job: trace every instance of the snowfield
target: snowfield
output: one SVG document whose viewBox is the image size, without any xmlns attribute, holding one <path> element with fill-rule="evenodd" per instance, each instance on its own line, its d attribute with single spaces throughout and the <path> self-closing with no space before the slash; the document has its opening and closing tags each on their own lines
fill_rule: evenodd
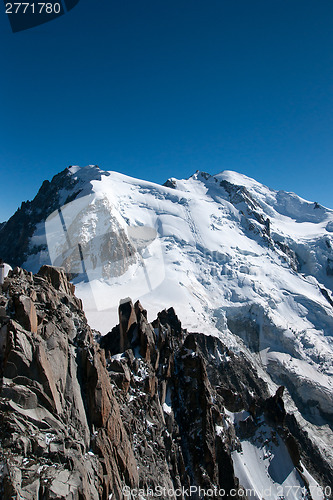
<svg viewBox="0 0 333 500">
<path fill-rule="evenodd" d="M 302 464 L 299 471 L 293 464 L 286 446 L 281 437 L 266 424 L 263 418 L 261 424 L 252 438 L 241 440 L 241 450 L 232 451 L 232 456 L 235 473 L 246 492 L 248 497 L 255 500 L 272 499 L 300 500 L 305 498 L 309 498 L 308 493 L 309 489 L 313 500 L 324 500 L 325 496 L 320 486 Z M 244 420 L 250 415 L 245 411 L 234 413 L 226 411 L 227 419 L 234 423 Z"/>
</svg>

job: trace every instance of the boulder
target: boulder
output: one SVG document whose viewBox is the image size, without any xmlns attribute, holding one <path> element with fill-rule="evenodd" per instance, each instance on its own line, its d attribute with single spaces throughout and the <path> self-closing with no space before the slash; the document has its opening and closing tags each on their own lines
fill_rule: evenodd
<svg viewBox="0 0 333 500">
<path fill-rule="evenodd" d="M 63 268 L 56 267 L 47 265 L 43 265 L 37 274 L 37 275 L 46 279 L 56 290 L 61 291 L 69 295 L 73 295 L 75 291 L 75 286 L 68 281 L 67 277 Z"/>
</svg>

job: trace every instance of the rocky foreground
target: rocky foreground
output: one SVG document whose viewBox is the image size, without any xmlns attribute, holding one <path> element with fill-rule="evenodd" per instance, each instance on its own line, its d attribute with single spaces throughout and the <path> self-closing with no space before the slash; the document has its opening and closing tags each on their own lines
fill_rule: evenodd
<svg viewBox="0 0 333 500">
<path fill-rule="evenodd" d="M 42 500 L 55 499 L 115 499 L 134 498 L 174 498 L 200 498 L 204 497 L 198 490 L 213 492 L 211 498 L 251 498 L 235 473 L 233 455 L 242 452 L 242 442 L 256 442 L 258 446 L 284 446 L 306 498 L 312 498 L 306 469 L 321 486 L 332 486 L 333 469 L 298 425 L 294 417 L 286 413 L 283 402 L 283 386 L 273 396 L 244 355 L 234 355 L 218 338 L 202 334 L 192 334 L 185 331 L 172 308 L 161 312 L 152 324 L 147 321 L 147 313 L 139 302 L 123 301 L 119 308 L 119 324 L 103 337 L 92 331 L 87 323 L 80 300 L 75 297 L 74 288 L 61 269 L 44 265 L 36 276 L 17 267 L 6 279 L 0 298 L 0 497 L 6 499 Z"/>
</svg>

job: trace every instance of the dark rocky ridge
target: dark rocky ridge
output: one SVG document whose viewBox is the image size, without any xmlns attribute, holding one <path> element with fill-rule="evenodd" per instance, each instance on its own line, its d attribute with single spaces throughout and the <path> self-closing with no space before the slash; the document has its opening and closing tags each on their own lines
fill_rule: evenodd
<svg viewBox="0 0 333 500">
<path fill-rule="evenodd" d="M 82 310 L 82 303 L 74 296 L 74 289 L 60 269 L 44 266 L 36 276 L 17 267 L 6 280 L 0 298 L 0 368 L 1 386 L 0 411 L 1 441 L 0 446 L 1 496 L 5 499 L 45 500 L 54 499 L 124 499 L 124 487 L 151 490 L 161 487 L 169 490 L 193 485 L 208 489 L 216 486 L 227 491 L 223 498 L 231 498 L 230 491 L 240 489 L 239 495 L 232 498 L 244 498 L 238 480 L 235 476 L 231 452 L 241 449 L 243 439 L 252 440 L 264 424 L 271 429 L 272 440 L 283 439 L 293 463 L 302 476 L 301 460 L 322 485 L 331 485 L 333 468 L 326 463 L 292 416 L 285 414 L 282 387 L 272 396 L 249 362 L 242 356 L 236 356 L 216 338 L 184 331 L 174 310 L 162 311 L 151 325 L 147 320 L 147 313 L 139 303 L 124 302 L 120 307 L 120 324 L 96 342 Z M 236 426 L 229 420 L 229 412 L 247 412 Z M 166 494 L 158 497 L 168 499 L 171 495 Z M 200 498 L 194 492 L 190 498 Z"/>
<path fill-rule="evenodd" d="M 81 185 L 79 180 L 69 174 L 69 168 L 67 168 L 54 176 L 51 181 L 45 180 L 39 190 L 37 194 L 32 201 L 22 202 L 21 206 L 7 222 L 0 223 L 0 254 L 2 259 L 13 267 L 17 266 L 21 266 L 29 255 L 36 254 L 42 251 L 47 251 L 47 245 L 42 244 L 31 248 L 30 241 L 38 223 L 45 221 L 50 214 L 64 205 L 71 202 L 81 194 Z M 91 178 L 100 179 L 102 175 L 108 175 L 108 173 L 101 170 L 96 166 L 89 166 L 89 174 Z"/>
<path fill-rule="evenodd" d="M 45 180 L 39 190 L 35 198 L 31 201 L 22 202 L 21 206 L 9 220 L 0 227 L 0 254 L 4 260 L 13 267 L 22 264 L 25 260 L 28 253 L 38 252 L 43 249 L 37 246 L 34 250 L 29 248 L 30 239 L 32 236 L 38 223 L 45 220 L 52 212 L 60 207 L 59 191 L 63 189 L 72 189 L 76 183 L 68 174 L 68 170 L 66 169 L 53 177 L 52 181 Z"/>
</svg>

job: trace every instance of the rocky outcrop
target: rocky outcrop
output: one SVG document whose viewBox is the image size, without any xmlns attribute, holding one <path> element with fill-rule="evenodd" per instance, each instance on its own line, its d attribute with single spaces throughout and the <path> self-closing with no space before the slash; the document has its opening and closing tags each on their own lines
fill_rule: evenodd
<svg viewBox="0 0 333 500">
<path fill-rule="evenodd" d="M 66 169 L 54 177 L 51 182 L 45 180 L 42 185 L 33 201 L 22 202 L 21 206 L 9 220 L 0 227 L 0 253 L 4 260 L 13 266 L 22 264 L 26 257 L 29 252 L 37 253 L 47 248 L 45 244 L 31 248 L 30 243 L 30 239 L 36 229 L 36 225 L 42 221 L 55 210 L 61 206 L 60 194 L 60 190 L 73 189 L 76 183 L 68 174 L 68 170 Z"/>
<path fill-rule="evenodd" d="M 113 493 L 113 498 L 121 499 L 124 485 L 134 487 L 138 482 L 136 464 L 130 442 L 122 421 L 119 408 L 106 367 L 104 353 L 95 342 L 82 310 L 82 304 L 73 294 L 73 288 L 61 270 L 44 266 L 38 275 L 34 276 L 20 269 L 15 269 L 5 283 L 1 300 L 1 377 L 2 387 L 0 404 L 1 422 L 1 459 L 2 469 L 1 498 L 48 499 L 104 499 Z"/>
<path fill-rule="evenodd" d="M 127 349 L 121 353 L 116 328 L 99 340 L 105 352 L 111 380 L 115 382 L 115 391 L 123 421 L 131 440 L 138 468 L 140 488 L 144 491 L 157 491 L 158 487 L 165 491 L 193 488 L 190 498 L 200 499 L 199 490 L 216 492 L 212 498 L 245 498 L 245 493 L 234 471 L 233 453 L 241 452 L 243 443 L 252 442 L 259 446 L 275 445 L 282 442 L 305 489 L 309 486 L 303 473 L 301 461 L 306 462 L 313 475 L 324 484 L 330 484 L 330 468 L 326 466 L 322 475 L 315 465 L 311 467 L 311 455 L 318 456 L 308 439 L 306 453 L 297 441 L 305 434 L 293 420 L 298 430 L 298 438 L 294 437 L 295 429 L 290 429 L 283 401 L 284 386 L 280 388 L 271 396 L 265 382 L 259 378 L 257 372 L 244 356 L 234 354 L 218 338 L 200 334 L 190 334 L 183 330 L 173 308 L 161 312 L 152 324 L 148 324 L 146 312 L 138 302 L 134 305 L 127 300 L 126 318 L 137 316 L 133 323 L 133 335 L 126 339 Z M 260 434 L 268 434 L 266 439 L 260 440 Z M 160 496 L 167 499 L 170 495 Z"/>
<path fill-rule="evenodd" d="M 184 330 L 173 308 L 160 312 L 153 323 L 148 322 L 147 313 L 139 302 L 121 301 L 119 312 L 120 323 L 104 337 L 94 336 L 86 321 L 80 300 L 74 296 L 74 287 L 68 281 L 62 269 L 44 266 L 36 276 L 17 268 L 6 278 L 0 298 L 0 371 L 1 386 L 0 401 L 0 496 L 5 499 L 43 500 L 58 499 L 128 499 L 130 491 L 142 491 L 154 498 L 170 499 L 177 490 L 177 498 L 203 499 L 203 491 L 212 491 L 210 498 L 247 498 L 235 469 L 234 455 L 242 452 L 242 447 L 248 443 L 263 446 L 283 444 L 300 479 L 307 486 L 302 463 L 324 484 L 328 486 L 332 472 L 295 420 L 284 408 L 282 386 L 272 395 L 251 364 L 242 354 L 236 355 L 217 338 Z M 318 471 L 313 464 L 313 456 L 321 466 Z M 262 433 L 268 436 L 263 445 Z"/>
<path fill-rule="evenodd" d="M 34 233 L 38 224 L 45 221 L 49 215 L 60 208 L 64 205 L 71 202 L 81 195 L 82 187 L 82 182 L 70 173 L 70 166 L 53 177 L 51 181 L 45 180 L 39 190 L 35 198 L 31 201 L 22 202 L 21 206 L 9 220 L 0 224 L 0 254 L 2 258 L 12 266 L 23 265 L 28 255 L 46 254 L 48 263 L 50 262 L 45 238 L 38 238 L 38 244 L 34 244 L 30 240 Z M 85 171 L 86 175 L 85 181 L 89 183 L 92 180 L 100 180 L 104 176 L 108 176 L 109 173 L 101 170 L 96 166 L 88 166 Z"/>
</svg>

